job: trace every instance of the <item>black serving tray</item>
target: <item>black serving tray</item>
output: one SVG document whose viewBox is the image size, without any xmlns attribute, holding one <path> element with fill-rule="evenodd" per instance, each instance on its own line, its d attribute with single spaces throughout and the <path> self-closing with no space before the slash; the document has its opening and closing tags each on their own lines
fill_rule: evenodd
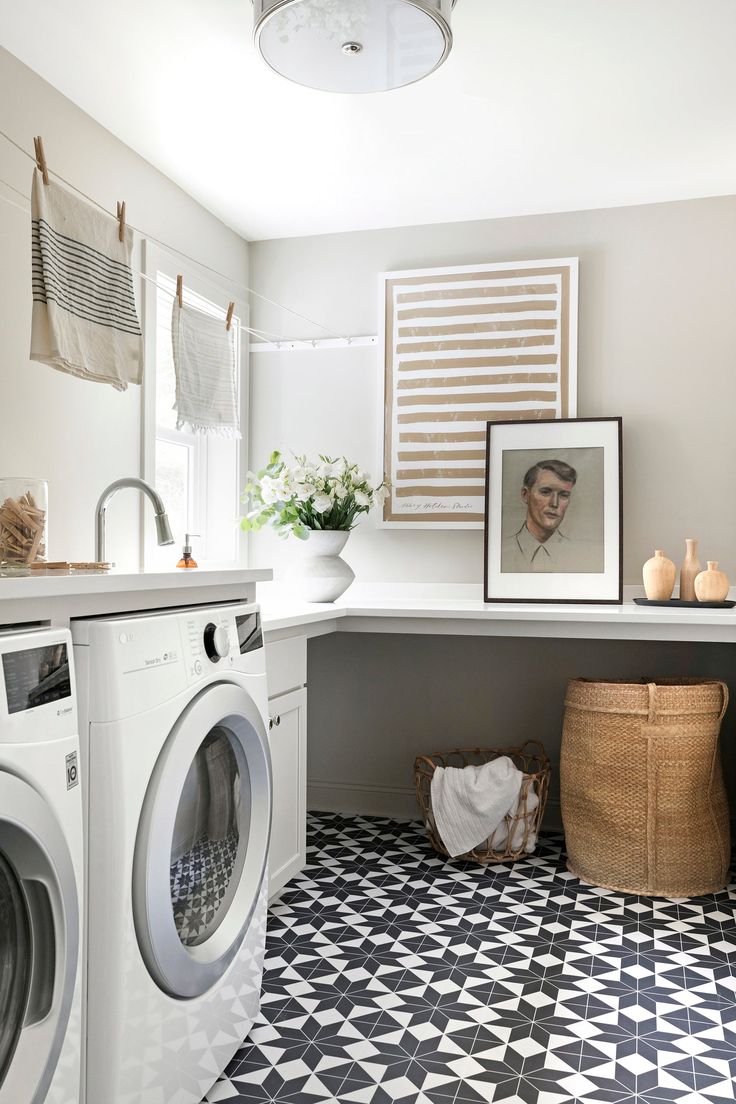
<svg viewBox="0 0 736 1104">
<path fill-rule="evenodd" d="M 664 607 L 695 608 L 705 609 L 716 608 L 732 608 L 736 605 L 736 601 L 727 600 L 718 602 L 714 601 L 706 601 L 702 602 L 677 599 L 661 600 L 652 600 L 645 598 L 633 598 L 634 604 Z"/>
</svg>

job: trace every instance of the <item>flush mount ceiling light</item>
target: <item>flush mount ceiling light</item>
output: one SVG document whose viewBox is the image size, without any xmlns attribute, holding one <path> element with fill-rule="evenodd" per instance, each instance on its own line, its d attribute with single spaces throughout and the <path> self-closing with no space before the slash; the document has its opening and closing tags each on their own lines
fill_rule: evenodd
<svg viewBox="0 0 736 1104">
<path fill-rule="evenodd" d="M 456 0 L 255 0 L 255 40 L 264 59 L 272 69 L 298 84 L 330 92 L 357 93 L 386 91 L 416 82 L 436 70 L 448 56 L 452 45 L 451 14 Z"/>
</svg>

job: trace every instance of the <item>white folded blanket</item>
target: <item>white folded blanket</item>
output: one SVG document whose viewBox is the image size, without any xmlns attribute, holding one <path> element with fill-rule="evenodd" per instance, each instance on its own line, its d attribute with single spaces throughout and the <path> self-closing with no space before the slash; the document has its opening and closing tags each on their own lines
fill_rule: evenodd
<svg viewBox="0 0 736 1104">
<path fill-rule="evenodd" d="M 32 328 L 30 358 L 80 378 L 109 384 L 118 390 L 125 390 L 129 383 L 141 384 L 143 365 L 143 345 L 136 307 L 130 263 L 133 239 L 132 230 L 127 226 L 121 243 L 117 222 L 53 181 L 44 186 L 40 172 L 35 169 L 32 187 Z"/>
<path fill-rule="evenodd" d="M 508 756 L 502 756 L 482 765 L 459 768 L 435 768 L 431 784 L 431 800 L 435 824 L 448 853 L 453 857 L 466 853 L 485 841 L 491 836 L 507 814 L 517 808 L 523 776 Z"/>
<path fill-rule="evenodd" d="M 227 330 L 225 322 L 187 305 L 180 306 L 175 297 L 172 314 L 172 338 L 173 356 L 176 375 L 176 396 L 177 428 L 193 432 L 236 438 L 240 437 L 235 353 L 234 330 Z"/>
</svg>

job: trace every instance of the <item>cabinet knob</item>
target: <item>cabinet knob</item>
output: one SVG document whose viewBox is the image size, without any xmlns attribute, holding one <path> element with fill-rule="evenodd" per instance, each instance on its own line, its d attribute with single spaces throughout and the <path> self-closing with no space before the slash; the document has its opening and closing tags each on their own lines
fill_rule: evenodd
<svg viewBox="0 0 736 1104">
<path fill-rule="evenodd" d="M 274 719 L 274 723 L 277 727 L 280 725 L 281 719 L 280 715 L 277 715 Z"/>
</svg>

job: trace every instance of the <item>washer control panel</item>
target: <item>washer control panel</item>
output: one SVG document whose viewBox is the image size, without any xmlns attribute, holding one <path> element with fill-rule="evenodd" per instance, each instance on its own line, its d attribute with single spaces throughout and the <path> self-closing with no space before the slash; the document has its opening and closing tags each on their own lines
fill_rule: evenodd
<svg viewBox="0 0 736 1104">
<path fill-rule="evenodd" d="M 265 661 L 259 607 L 253 602 L 232 602 L 126 615 L 120 617 L 80 620 L 71 624 L 78 666 L 83 662 L 89 690 L 88 714 L 90 719 L 99 722 L 133 716 L 168 700 L 186 688 L 194 688 L 214 678 L 227 677 L 229 672 L 265 677 Z"/>
<path fill-rule="evenodd" d="M 235 666 L 238 670 L 251 670 L 256 674 L 263 665 L 263 639 L 260 612 L 257 606 L 250 604 L 236 606 L 208 607 L 201 609 L 188 611 L 182 625 L 182 633 L 188 677 L 190 682 L 210 673 L 216 668 L 224 671 Z"/>
<path fill-rule="evenodd" d="M 76 709 L 71 638 L 67 629 L 26 629 L 0 634 L 0 742 L 17 740 L 30 741 L 56 738 L 76 730 Z"/>
</svg>

